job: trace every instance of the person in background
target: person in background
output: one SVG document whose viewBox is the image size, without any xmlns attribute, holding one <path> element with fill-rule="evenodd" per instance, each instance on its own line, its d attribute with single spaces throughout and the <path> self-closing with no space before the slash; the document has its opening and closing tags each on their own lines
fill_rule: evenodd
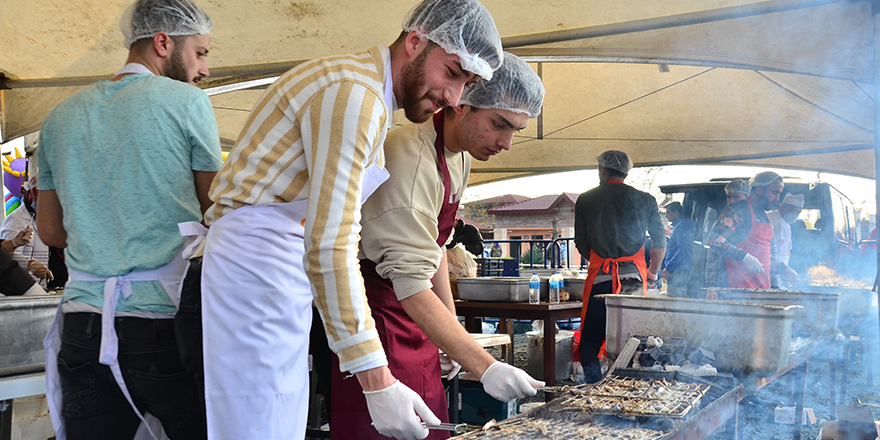
<svg viewBox="0 0 880 440">
<path fill-rule="evenodd" d="M 211 19 L 191 0 L 138 0 L 128 7 L 119 22 L 129 54 L 124 67 L 112 78 L 85 87 L 55 107 L 42 124 L 40 138 L 37 224 L 41 239 L 49 246 L 64 248 L 70 278 L 63 295 L 59 313 L 47 339 L 47 390 L 50 412 L 58 439 L 133 439 L 140 428 L 159 438 L 163 432 L 173 440 L 207 438 L 197 388 L 182 364 L 174 328 L 179 286 L 187 264 L 183 256 L 188 241 L 180 235 L 179 223 L 198 223 L 208 205 L 207 190 L 221 163 L 220 137 L 210 100 L 196 85 L 209 74 L 206 58 L 210 45 Z"/>
<path fill-rule="evenodd" d="M 55 279 L 53 273 L 49 268 L 50 249 L 40 238 L 38 232 L 34 229 L 36 225 L 35 219 L 38 194 L 37 183 L 37 167 L 32 162 L 28 168 L 28 179 L 22 182 L 22 204 L 6 217 L 0 225 L 0 239 L 14 241 L 15 236 L 28 229 L 32 235 L 32 241 L 25 245 L 18 247 L 12 255 L 22 268 L 29 272 L 35 281 L 46 280 L 48 288 L 48 282 Z"/>
<path fill-rule="evenodd" d="M 754 175 L 749 182 L 751 193 L 746 199 L 733 203 L 722 211 L 709 233 L 708 245 L 717 252 L 708 254 L 708 258 L 723 258 L 728 279 L 728 288 L 766 289 L 771 288 L 771 273 L 786 273 L 787 279 L 793 271 L 776 258 L 776 248 L 772 240 L 773 230 L 765 211 L 778 201 L 784 186 L 781 175 L 768 171 Z M 720 261 L 711 261 L 707 260 L 706 285 L 712 287 L 718 287 L 718 271 L 709 269 L 720 268 Z M 717 292 L 707 287 L 707 298 L 717 298 Z"/>
<path fill-rule="evenodd" d="M 747 182 L 741 179 L 732 179 L 725 187 L 725 191 L 727 198 L 727 206 L 731 205 L 736 202 L 746 199 L 750 194 L 751 190 Z"/>
<path fill-rule="evenodd" d="M 446 418 L 448 405 L 440 374 L 442 364 L 457 373 L 454 359 L 479 378 L 488 394 L 503 402 L 534 395 L 544 383 L 535 380 L 523 371 L 496 360 L 473 340 L 457 321 L 449 279 L 444 245 L 450 237 L 459 202 L 466 188 L 472 159 L 486 161 L 510 148 L 514 134 L 526 127 L 530 119 L 540 115 L 544 92 L 540 78 L 526 62 L 506 52 L 503 63 L 490 80 L 473 84 L 465 89 L 457 106 L 449 106 L 424 123 L 410 124 L 390 132 L 385 143 L 386 166 L 391 176 L 363 205 L 360 262 L 370 306 L 392 373 L 405 384 L 420 394 L 434 413 Z M 380 434 L 371 435 L 368 409 L 356 382 L 334 369 L 331 430 L 332 439 L 381 439 Z M 428 439 L 448 438 L 448 433 L 434 431 Z M 438 361 L 438 346 L 445 354 Z M 399 231 L 410 231 L 402 237 Z"/>
<path fill-rule="evenodd" d="M 503 251 L 499 243 L 496 242 L 492 247 L 490 253 L 490 257 L 494 258 L 498 258 L 503 256 Z"/>
<path fill-rule="evenodd" d="M 211 189 L 212 208 L 204 216 L 208 229 L 201 276 L 205 392 L 209 436 L 214 439 L 301 439 L 305 434 L 309 392 L 308 352 L 313 300 L 321 315 L 330 348 L 340 357 L 340 369 L 355 375 L 363 391 L 373 426 L 380 434 L 402 438 L 424 438 L 429 434 L 422 421 L 431 426 L 441 423 L 420 397 L 392 375 L 367 301 L 358 258 L 362 204 L 387 177 L 383 147 L 387 129 L 393 124 L 393 110 L 400 108 L 411 122 L 426 122 L 439 109 L 456 105 L 466 84 L 490 79 L 503 60 L 500 37 L 489 11 L 476 0 L 422 0 L 406 16 L 401 34 L 390 47 L 381 45 L 357 54 L 340 55 L 304 62 L 281 76 L 260 98 Z M 395 231 L 402 240 L 408 231 Z"/>
<path fill-rule="evenodd" d="M 727 276 L 726 269 L 722 267 L 724 260 L 719 251 L 713 247 L 707 248 L 706 269 L 706 273 L 710 273 L 716 274 L 711 277 L 703 276 L 706 283 L 710 277 L 713 281 L 714 285 L 706 285 L 707 288 L 714 287 L 727 287 Z M 750 194 L 751 190 L 747 182 L 741 179 L 732 179 L 725 187 L 727 206 L 747 198 Z M 713 222 L 713 219 L 708 220 Z"/>
<path fill-rule="evenodd" d="M 647 294 L 648 283 L 656 280 L 666 248 L 665 230 L 654 197 L 625 184 L 624 180 L 632 167 L 632 161 L 624 151 L 608 150 L 597 157 L 600 185 L 578 196 L 575 208 L 575 244 L 581 255 L 589 255 L 588 276 L 584 284 L 584 302 L 581 314 L 582 330 L 580 346 L 580 355 L 587 383 L 598 382 L 602 376 L 598 357 L 604 347 L 606 320 L 605 301 L 595 296 L 602 294 L 637 293 Z M 647 231 L 651 239 L 651 258 L 650 267 L 646 265 L 644 245 Z"/>
<path fill-rule="evenodd" d="M 459 218 L 455 221 L 454 233 L 451 242 L 445 246 L 451 248 L 460 243 L 464 246 L 466 250 L 478 258 L 483 257 L 483 242 L 482 237 L 478 229 L 473 225 L 464 223 L 463 219 Z"/>
<path fill-rule="evenodd" d="M 767 214 L 773 229 L 773 240 L 777 250 L 777 259 L 788 266 L 790 260 L 792 247 L 792 240 L 791 225 L 797 220 L 804 205 L 804 195 L 800 194 L 794 195 L 790 194 L 786 194 L 777 210 L 771 211 Z"/>
<path fill-rule="evenodd" d="M 683 208 L 680 202 L 673 202 L 666 205 L 666 217 L 673 225 L 673 229 L 668 240 L 662 276 L 667 282 L 667 295 L 674 297 L 689 297 L 688 282 L 693 262 L 693 256 L 695 223 L 683 215 Z"/>
</svg>

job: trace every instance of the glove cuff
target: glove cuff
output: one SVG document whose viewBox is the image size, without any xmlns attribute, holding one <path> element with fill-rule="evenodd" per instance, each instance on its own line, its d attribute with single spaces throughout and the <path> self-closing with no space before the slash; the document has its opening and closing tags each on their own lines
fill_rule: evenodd
<svg viewBox="0 0 880 440">
<path fill-rule="evenodd" d="M 396 380 L 393 384 L 385 388 L 377 390 L 371 391 L 363 391 L 363 394 L 367 395 L 371 395 L 385 393 L 392 389 L 400 384 L 400 380 Z"/>
</svg>

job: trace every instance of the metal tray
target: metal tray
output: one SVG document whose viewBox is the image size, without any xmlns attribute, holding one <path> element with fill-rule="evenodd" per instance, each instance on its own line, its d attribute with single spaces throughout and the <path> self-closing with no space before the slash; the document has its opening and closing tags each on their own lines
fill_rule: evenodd
<svg viewBox="0 0 880 440">
<path fill-rule="evenodd" d="M 605 299 L 607 312 L 606 335 L 606 348 L 611 357 L 616 357 L 622 350 L 628 339 L 636 335 L 653 335 L 684 338 L 690 347 L 701 347 L 713 352 L 716 359 L 715 368 L 747 375 L 769 376 L 788 363 L 789 349 L 793 316 L 801 306 L 746 303 L 740 302 L 620 295 L 599 295 Z"/>
<path fill-rule="evenodd" d="M 802 285 L 797 287 L 798 289 L 809 292 L 828 293 L 841 293 L 838 308 L 838 321 L 841 326 L 853 325 L 856 321 L 865 317 L 871 309 L 872 299 L 874 294 L 869 287 L 833 286 L 835 285 Z"/>
<path fill-rule="evenodd" d="M 61 299 L 60 295 L 50 296 L 12 297 L 0 297 L 0 361 L 0 376 L 6 376 L 43 370 L 45 363 L 45 353 L 43 341 L 50 327 Z"/>
<path fill-rule="evenodd" d="M 841 294 L 837 293 L 804 292 L 800 291 L 776 289 L 760 289 L 762 290 L 721 288 L 716 290 L 720 300 L 740 301 L 754 303 L 789 305 L 799 305 L 804 308 L 798 311 L 793 318 L 792 332 L 801 335 L 805 334 L 818 336 L 822 336 L 834 333 L 837 327 L 838 311 L 838 300 Z"/>
<path fill-rule="evenodd" d="M 458 297 L 463 300 L 476 301 L 521 302 L 527 302 L 529 293 L 529 278 L 519 277 L 471 277 L 467 278 L 458 278 Z"/>
</svg>

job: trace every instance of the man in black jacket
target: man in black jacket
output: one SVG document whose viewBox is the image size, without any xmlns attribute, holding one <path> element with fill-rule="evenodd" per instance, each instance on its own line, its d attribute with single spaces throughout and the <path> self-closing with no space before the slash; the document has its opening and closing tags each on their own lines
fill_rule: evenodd
<svg viewBox="0 0 880 440">
<path fill-rule="evenodd" d="M 462 243 L 466 250 L 477 257 L 481 257 L 483 252 L 483 241 L 479 230 L 474 226 L 469 224 L 465 224 L 461 218 L 457 218 L 456 221 L 453 238 L 447 248 L 453 248 L 457 243 Z"/>
</svg>

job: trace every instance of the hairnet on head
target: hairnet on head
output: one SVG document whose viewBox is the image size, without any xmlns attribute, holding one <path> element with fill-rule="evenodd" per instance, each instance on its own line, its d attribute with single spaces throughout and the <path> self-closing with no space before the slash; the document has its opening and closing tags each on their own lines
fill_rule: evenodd
<svg viewBox="0 0 880 440">
<path fill-rule="evenodd" d="M 599 156 L 597 158 L 598 165 L 604 168 L 614 170 L 626 175 L 631 170 L 633 165 L 631 160 L 628 155 L 624 152 L 616 150 L 609 150 L 604 152 Z"/>
<path fill-rule="evenodd" d="M 804 195 L 802 194 L 793 195 L 789 193 L 787 193 L 784 198 L 781 204 L 791 205 L 800 208 L 804 208 Z"/>
<path fill-rule="evenodd" d="M 131 45 L 137 41 L 147 38 L 152 38 L 157 32 L 163 32 L 170 36 L 207 35 L 212 31 L 212 23 L 210 17 L 197 5 L 189 0 L 138 0 L 126 9 L 120 21 L 120 29 L 123 33 L 125 46 L 130 49 Z"/>
<path fill-rule="evenodd" d="M 750 194 L 751 189 L 747 183 L 747 182 L 741 179 L 734 179 L 729 182 L 725 187 L 725 192 L 727 195 L 734 194 L 742 194 L 746 196 Z"/>
<path fill-rule="evenodd" d="M 528 64 L 515 55 L 504 51 L 504 61 L 501 67 L 493 73 L 492 79 L 479 81 L 465 88 L 459 100 L 459 105 L 467 104 L 475 108 L 508 110 L 515 112 L 528 114 L 531 118 L 535 118 L 540 114 L 544 95 L 544 89 L 541 80 Z"/>
<path fill-rule="evenodd" d="M 407 32 L 416 31 L 418 35 L 435 43 L 447 52 L 459 56 L 463 69 L 478 75 L 484 79 L 491 79 L 494 71 L 500 67 L 503 60 L 501 40 L 492 17 L 487 9 L 478 0 L 424 0 L 408 12 L 403 22 L 403 30 Z"/>
<path fill-rule="evenodd" d="M 782 177 L 778 174 L 774 172 L 770 171 L 766 171 L 757 174 L 749 180 L 749 186 L 753 188 L 758 187 L 764 187 L 770 184 L 775 181 L 783 181 Z"/>
</svg>

